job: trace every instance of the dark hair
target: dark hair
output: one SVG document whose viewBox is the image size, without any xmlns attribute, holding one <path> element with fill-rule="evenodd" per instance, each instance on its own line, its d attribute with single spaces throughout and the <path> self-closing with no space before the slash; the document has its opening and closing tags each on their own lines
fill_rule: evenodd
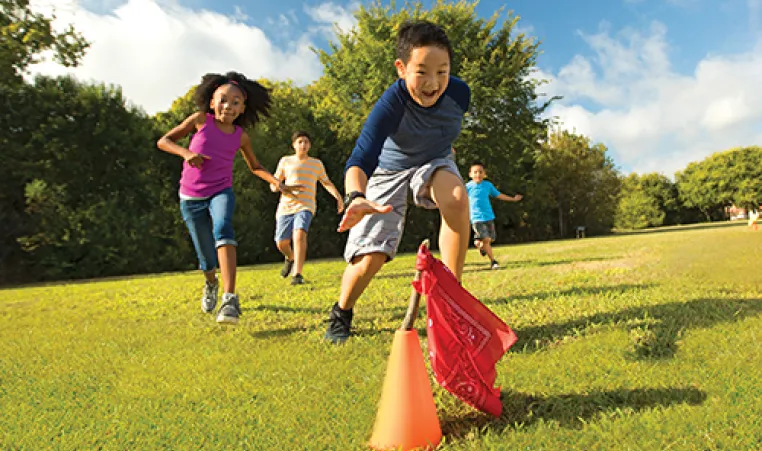
<svg viewBox="0 0 762 451">
<path fill-rule="evenodd" d="M 483 169 L 485 166 L 482 161 L 476 160 L 471 163 L 470 167 L 479 166 L 481 166 Z"/>
<path fill-rule="evenodd" d="M 413 49 L 426 46 L 434 46 L 439 47 L 447 51 L 450 58 L 452 61 L 452 50 L 450 42 L 444 30 L 440 27 L 430 22 L 421 20 L 422 21 L 408 22 L 404 23 L 400 28 L 397 35 L 397 56 L 403 63 L 407 64 Z"/>
<path fill-rule="evenodd" d="M 269 111 L 271 104 L 271 99 L 268 90 L 257 82 L 249 79 L 237 72 L 228 72 L 224 75 L 209 73 L 203 76 L 201 82 L 197 87 L 194 94 L 194 100 L 201 112 L 211 113 L 210 102 L 215 92 L 220 86 L 231 84 L 239 88 L 244 95 L 245 111 L 233 123 L 242 127 L 249 125 L 254 126 L 264 117 L 269 116 Z"/>
<path fill-rule="evenodd" d="M 299 137 L 303 137 L 307 138 L 308 141 L 312 142 L 311 136 L 306 131 L 300 130 L 298 130 L 293 133 L 291 140 L 292 143 L 298 139 Z"/>
</svg>

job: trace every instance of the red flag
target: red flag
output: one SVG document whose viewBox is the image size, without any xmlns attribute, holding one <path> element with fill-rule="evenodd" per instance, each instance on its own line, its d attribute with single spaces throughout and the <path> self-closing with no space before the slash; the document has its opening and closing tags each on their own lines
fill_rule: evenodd
<svg viewBox="0 0 762 451">
<path fill-rule="evenodd" d="M 496 376 L 495 365 L 517 340 L 515 333 L 499 318 L 483 304 L 462 287 L 456 278 L 442 262 L 432 256 L 426 246 L 421 246 L 417 255 L 416 269 L 421 271 L 421 279 L 413 282 L 414 289 L 427 297 L 428 324 L 427 329 L 429 354 L 432 368 L 438 383 L 452 394 L 475 408 L 496 416 L 501 416 L 500 387 L 493 387 Z"/>
</svg>

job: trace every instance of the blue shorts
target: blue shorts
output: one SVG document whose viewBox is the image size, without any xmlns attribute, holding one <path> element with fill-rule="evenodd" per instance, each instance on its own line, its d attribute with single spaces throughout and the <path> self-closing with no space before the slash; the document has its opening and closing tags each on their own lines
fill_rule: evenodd
<svg viewBox="0 0 762 451">
<path fill-rule="evenodd" d="M 231 188 L 227 188 L 206 199 L 200 200 L 180 200 L 181 213 L 190 233 L 199 261 L 199 266 L 202 271 L 210 271 L 218 268 L 218 261 L 216 248 L 225 245 L 237 246 L 232 222 L 232 218 L 235 204 L 235 197 Z"/>
<path fill-rule="evenodd" d="M 294 229 L 301 229 L 307 232 L 314 214 L 308 210 L 303 210 L 290 215 L 283 215 L 276 218 L 275 242 L 292 239 Z"/>
</svg>

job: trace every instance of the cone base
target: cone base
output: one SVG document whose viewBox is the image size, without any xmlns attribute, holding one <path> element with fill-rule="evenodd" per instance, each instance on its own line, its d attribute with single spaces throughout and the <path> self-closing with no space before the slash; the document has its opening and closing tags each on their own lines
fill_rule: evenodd
<svg viewBox="0 0 762 451">
<path fill-rule="evenodd" d="M 417 330 L 397 330 L 395 334 L 384 383 L 373 433 L 368 445 L 372 448 L 378 450 L 392 449 L 396 450 L 433 449 L 439 445 L 442 435 L 427 371 L 425 366 Z"/>
</svg>

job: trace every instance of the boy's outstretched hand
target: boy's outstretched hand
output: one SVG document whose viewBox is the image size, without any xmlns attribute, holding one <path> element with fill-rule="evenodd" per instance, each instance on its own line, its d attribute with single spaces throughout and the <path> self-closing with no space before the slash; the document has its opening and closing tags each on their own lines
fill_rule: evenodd
<svg viewBox="0 0 762 451">
<path fill-rule="evenodd" d="M 363 198 L 356 198 L 347 206 L 338 228 L 338 232 L 343 232 L 349 230 L 358 223 L 365 216 L 371 214 L 383 214 L 391 212 L 393 206 L 387 205 L 382 206 Z"/>
</svg>

